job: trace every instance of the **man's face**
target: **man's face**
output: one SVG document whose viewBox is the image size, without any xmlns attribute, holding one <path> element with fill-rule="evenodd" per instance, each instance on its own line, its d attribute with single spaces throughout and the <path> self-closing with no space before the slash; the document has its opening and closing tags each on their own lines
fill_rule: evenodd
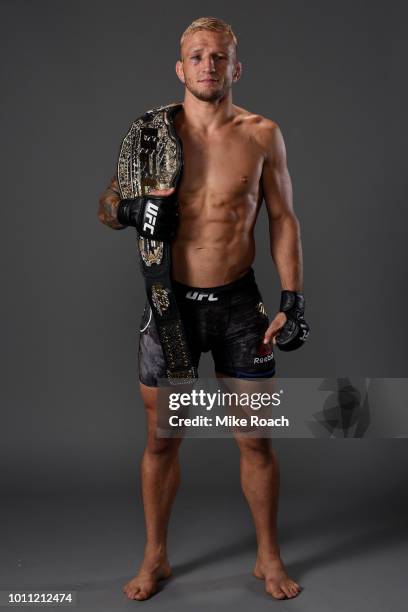
<svg viewBox="0 0 408 612">
<path fill-rule="evenodd" d="M 194 96 L 200 100 L 207 101 L 215 101 L 222 98 L 231 87 L 233 81 L 238 80 L 241 70 L 241 64 L 236 60 L 235 47 L 231 37 L 221 32 L 215 32 L 203 30 L 194 33 L 187 36 L 183 43 L 181 51 L 181 61 L 177 61 L 176 71 L 180 79 Z"/>
</svg>

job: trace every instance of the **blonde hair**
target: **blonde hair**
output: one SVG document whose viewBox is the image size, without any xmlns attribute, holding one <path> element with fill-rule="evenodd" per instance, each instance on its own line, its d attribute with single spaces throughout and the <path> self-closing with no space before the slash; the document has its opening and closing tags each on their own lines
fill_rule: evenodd
<svg viewBox="0 0 408 612">
<path fill-rule="evenodd" d="M 183 33 L 180 40 L 180 49 L 184 41 L 187 36 L 197 31 L 204 30 L 219 32 L 222 32 L 230 36 L 235 46 L 235 51 L 238 44 L 237 39 L 230 25 L 224 21 L 218 18 L 214 17 L 200 17 L 192 22 L 186 29 Z"/>
</svg>

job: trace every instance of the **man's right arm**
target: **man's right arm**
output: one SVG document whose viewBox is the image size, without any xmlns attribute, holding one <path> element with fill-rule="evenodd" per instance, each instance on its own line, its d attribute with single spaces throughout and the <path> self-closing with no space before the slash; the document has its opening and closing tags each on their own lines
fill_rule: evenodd
<svg viewBox="0 0 408 612">
<path fill-rule="evenodd" d="M 126 228 L 127 226 L 119 223 L 117 219 L 117 210 L 121 200 L 118 182 L 116 173 L 112 178 L 106 190 L 101 195 L 99 199 L 98 218 L 101 222 L 113 229 L 121 230 Z"/>
</svg>

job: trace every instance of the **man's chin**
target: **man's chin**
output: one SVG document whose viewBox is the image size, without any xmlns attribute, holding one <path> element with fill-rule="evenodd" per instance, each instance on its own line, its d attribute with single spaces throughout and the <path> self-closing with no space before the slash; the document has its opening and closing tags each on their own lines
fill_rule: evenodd
<svg viewBox="0 0 408 612">
<path fill-rule="evenodd" d="M 224 90 L 212 90 L 205 91 L 193 89 L 189 88 L 190 93 L 195 97 L 201 101 L 214 102 L 223 98 L 225 94 Z"/>
</svg>

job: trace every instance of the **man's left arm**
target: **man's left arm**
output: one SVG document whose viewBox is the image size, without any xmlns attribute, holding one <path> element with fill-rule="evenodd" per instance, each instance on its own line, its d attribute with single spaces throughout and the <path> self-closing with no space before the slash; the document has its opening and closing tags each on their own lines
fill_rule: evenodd
<svg viewBox="0 0 408 612">
<path fill-rule="evenodd" d="M 302 291 L 303 281 L 302 253 L 299 223 L 293 209 L 293 196 L 291 180 L 287 166 L 286 151 L 285 145 L 281 131 L 275 123 L 267 129 L 268 134 L 265 157 L 262 175 L 262 186 L 269 222 L 270 246 L 271 254 L 279 275 L 283 290 Z"/>
<path fill-rule="evenodd" d="M 264 342 L 272 340 L 275 344 L 275 337 L 289 318 L 289 313 L 283 303 L 294 296 L 302 296 L 303 286 L 303 267 L 302 250 L 299 223 L 293 209 L 293 196 L 291 180 L 287 165 L 286 148 L 282 134 L 278 126 L 272 122 L 268 122 L 265 132 L 266 136 L 264 143 L 265 156 L 261 181 L 269 222 L 270 246 L 271 254 L 279 275 L 282 288 L 282 297 L 280 311 L 272 322 L 265 334 Z"/>
</svg>

